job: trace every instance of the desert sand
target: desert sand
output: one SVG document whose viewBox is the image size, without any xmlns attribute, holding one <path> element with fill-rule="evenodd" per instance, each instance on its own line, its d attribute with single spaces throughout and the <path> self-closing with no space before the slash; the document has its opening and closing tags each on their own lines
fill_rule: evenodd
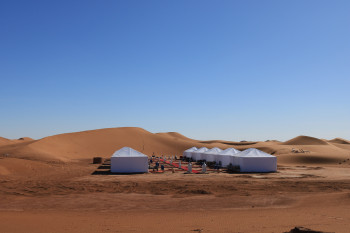
<svg viewBox="0 0 350 233">
<path fill-rule="evenodd" d="M 350 232 L 350 142 L 345 139 L 337 138 L 329 140 L 303 136 L 299 136 L 284 142 L 272 140 L 255 142 L 235 142 L 219 140 L 203 141 L 188 138 L 178 133 L 152 133 L 140 128 L 126 127 L 94 130 L 56 135 L 37 140 L 29 138 L 13 139 L 0 138 L 0 232 L 287 232 L 296 226 L 302 226 L 315 230 L 327 232 Z M 95 172 L 102 168 L 100 164 L 92 164 L 92 157 L 99 156 L 108 159 L 113 152 L 127 145 L 147 155 L 181 155 L 184 150 L 193 146 L 224 149 L 230 147 L 241 150 L 254 147 L 278 157 L 278 173 L 232 174 L 211 172 L 207 174 L 186 174 L 180 170 L 173 173 L 169 170 L 162 174 L 111 175 Z"/>
</svg>

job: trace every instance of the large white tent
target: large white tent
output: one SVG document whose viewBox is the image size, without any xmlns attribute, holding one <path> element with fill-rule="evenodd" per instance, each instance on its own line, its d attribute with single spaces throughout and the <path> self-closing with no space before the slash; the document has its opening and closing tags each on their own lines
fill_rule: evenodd
<svg viewBox="0 0 350 233">
<path fill-rule="evenodd" d="M 222 167 L 226 167 L 231 163 L 233 165 L 234 165 L 234 161 L 233 161 L 236 155 L 242 151 L 237 150 L 234 148 L 229 148 L 225 150 L 216 155 L 216 160 L 217 162 L 221 162 Z"/>
<path fill-rule="evenodd" d="M 243 172 L 273 172 L 277 171 L 277 160 L 276 156 L 273 156 L 260 150 L 254 148 L 250 148 L 250 149 L 245 150 L 237 154 L 236 155 L 234 160 L 236 161 L 235 164 L 237 163 L 240 167 L 240 171 Z"/>
<path fill-rule="evenodd" d="M 207 150 L 209 151 L 203 152 L 200 156 L 200 160 L 206 160 L 208 162 L 215 162 L 216 160 L 216 156 L 223 151 L 219 148 L 215 147 L 214 148 Z"/>
<path fill-rule="evenodd" d="M 204 147 L 201 148 L 195 151 L 191 152 L 191 158 L 196 161 L 200 160 L 200 158 L 202 153 L 208 151 L 208 148 Z"/>
<path fill-rule="evenodd" d="M 111 172 L 118 173 L 141 173 L 148 172 L 148 156 L 141 153 L 131 148 L 127 147 L 123 147 L 123 148 L 115 152 L 114 153 L 111 157 Z"/>
<path fill-rule="evenodd" d="M 183 156 L 186 158 L 191 158 L 192 157 L 192 153 L 190 152 L 193 152 L 199 149 L 197 147 L 193 147 L 189 149 L 188 149 L 183 152 Z"/>
</svg>

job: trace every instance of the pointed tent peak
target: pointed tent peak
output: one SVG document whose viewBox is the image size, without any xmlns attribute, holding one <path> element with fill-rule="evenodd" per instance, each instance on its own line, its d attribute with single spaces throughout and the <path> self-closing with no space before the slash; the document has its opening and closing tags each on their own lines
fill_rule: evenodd
<svg viewBox="0 0 350 233">
<path fill-rule="evenodd" d="M 204 147 L 201 148 L 193 152 L 204 152 L 208 151 L 208 148 Z"/>
<path fill-rule="evenodd" d="M 115 151 L 112 156 L 113 157 L 148 157 L 148 156 L 144 154 L 129 147 L 124 147 L 119 150 Z"/>
<path fill-rule="evenodd" d="M 204 153 L 215 153 L 216 154 L 222 152 L 222 150 L 220 148 L 216 147 L 213 148 L 208 150 Z"/>
<path fill-rule="evenodd" d="M 227 149 L 222 151 L 220 154 L 225 155 L 234 155 L 240 153 L 241 151 L 234 148 L 229 148 Z"/>
<path fill-rule="evenodd" d="M 194 147 L 190 148 L 184 151 L 187 152 L 193 152 L 198 150 L 198 148 L 197 147 Z"/>
<path fill-rule="evenodd" d="M 248 149 L 247 149 L 243 151 L 238 154 L 237 155 L 237 156 L 242 157 L 276 157 L 272 155 L 262 151 L 255 148 L 250 148 Z"/>
<path fill-rule="evenodd" d="M 222 151 L 223 150 L 217 147 L 214 147 L 209 150 L 218 150 Z"/>
</svg>

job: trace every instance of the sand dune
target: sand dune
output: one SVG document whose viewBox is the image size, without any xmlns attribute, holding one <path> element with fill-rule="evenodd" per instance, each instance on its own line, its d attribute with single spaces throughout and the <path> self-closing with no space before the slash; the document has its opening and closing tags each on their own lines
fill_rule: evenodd
<svg viewBox="0 0 350 233">
<path fill-rule="evenodd" d="M 29 137 L 24 137 L 17 139 L 9 139 L 2 137 L 0 137 L 0 147 L 6 145 L 20 143 L 32 141 L 33 141 L 35 140 Z"/>
<path fill-rule="evenodd" d="M 156 133 L 156 135 L 165 136 L 171 137 L 171 138 L 184 140 L 188 141 L 192 141 L 197 142 L 197 140 L 189 138 L 179 133 L 175 132 L 168 132 L 164 133 Z"/>
<path fill-rule="evenodd" d="M 285 145 L 328 145 L 329 143 L 321 139 L 316 138 L 308 136 L 299 136 L 282 143 Z"/>
<path fill-rule="evenodd" d="M 15 146 L 0 147 L 0 153 L 6 152 L 19 158 L 39 160 L 58 160 L 67 162 L 72 160 L 88 158 L 95 156 L 109 157 L 114 151 L 126 146 L 131 147 L 148 155 L 157 154 L 181 154 L 183 150 L 193 146 L 202 146 L 198 142 L 176 133 L 168 133 L 154 134 L 140 128 L 126 127 L 124 128 L 114 128 L 94 130 L 56 135 L 48 137 L 35 141 L 27 141 Z"/>
<path fill-rule="evenodd" d="M 204 146 L 209 148 L 216 147 L 223 149 L 233 147 L 239 150 L 244 150 L 252 147 L 257 148 L 271 154 L 278 156 L 279 164 L 305 164 L 303 163 L 322 164 L 327 163 L 332 164 L 336 164 L 349 157 L 350 146 L 345 139 L 335 139 L 328 141 L 316 138 L 305 136 L 299 136 L 283 143 L 276 141 L 246 142 L 237 142 L 221 140 L 199 141 L 184 136 L 176 132 L 162 133 L 151 133 L 141 128 L 129 127 L 122 128 L 110 128 L 62 134 L 51 136 L 38 140 L 34 140 L 30 138 L 23 138 L 14 140 L 10 140 L 5 138 L 0 138 L 0 155 L 9 155 L 13 158 L 18 158 L 41 161 L 72 162 L 83 159 L 90 159 L 95 156 L 109 157 L 115 151 L 125 146 L 129 146 L 150 156 L 154 153 L 157 155 L 181 155 L 184 150 L 193 146 L 200 147 Z M 308 151 L 308 154 L 298 154 L 292 153 L 292 148 Z M 3 168 L 3 173 L 7 172 Z"/>
<path fill-rule="evenodd" d="M 328 142 L 342 144 L 350 144 L 350 141 L 340 138 L 334 138 L 336 139 L 328 140 Z"/>
<path fill-rule="evenodd" d="M 35 140 L 29 137 L 22 137 L 18 139 L 15 140 L 18 141 L 31 141 Z"/>
<path fill-rule="evenodd" d="M 8 139 L 3 137 L 0 137 L 0 146 L 5 145 L 11 142 L 12 141 Z"/>
</svg>

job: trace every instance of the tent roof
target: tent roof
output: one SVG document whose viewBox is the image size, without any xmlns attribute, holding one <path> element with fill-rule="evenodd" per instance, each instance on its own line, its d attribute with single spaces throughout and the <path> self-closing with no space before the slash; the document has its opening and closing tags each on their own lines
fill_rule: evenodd
<svg viewBox="0 0 350 233">
<path fill-rule="evenodd" d="M 199 149 L 195 147 L 191 147 L 193 148 L 190 148 L 184 151 L 187 152 L 191 152 L 196 151 Z"/>
<path fill-rule="evenodd" d="M 208 148 L 204 147 L 203 147 L 195 151 L 192 152 L 204 152 L 208 151 Z"/>
<path fill-rule="evenodd" d="M 241 152 L 241 151 L 238 150 L 234 148 L 229 148 L 225 150 L 224 150 L 220 153 L 218 154 L 223 155 L 235 155 Z"/>
<path fill-rule="evenodd" d="M 112 156 L 113 157 L 148 157 L 148 156 L 144 154 L 129 147 L 124 147 L 119 150 L 115 151 Z"/>
<path fill-rule="evenodd" d="M 211 149 L 210 149 L 203 153 L 213 154 L 217 154 L 223 151 L 219 148 L 215 147 Z"/>
<path fill-rule="evenodd" d="M 276 157 L 274 156 L 269 154 L 255 148 L 251 148 L 247 149 L 243 151 L 236 155 L 239 157 Z"/>
</svg>

